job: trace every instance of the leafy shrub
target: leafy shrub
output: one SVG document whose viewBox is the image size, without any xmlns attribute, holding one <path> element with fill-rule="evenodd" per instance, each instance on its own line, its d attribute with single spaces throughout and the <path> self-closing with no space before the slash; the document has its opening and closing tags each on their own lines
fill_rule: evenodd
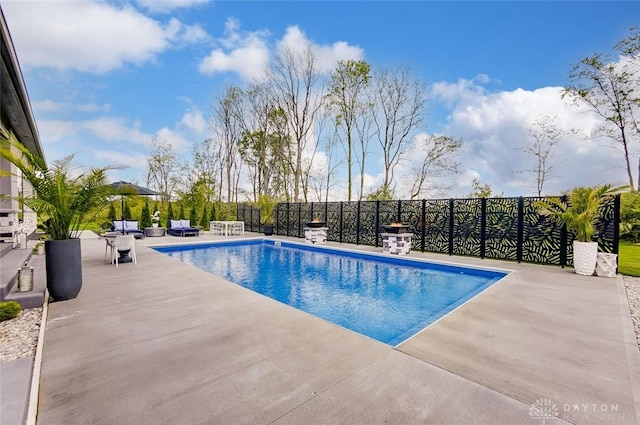
<svg viewBox="0 0 640 425">
<path fill-rule="evenodd" d="M 152 226 L 152 222 L 151 215 L 149 207 L 148 202 L 145 202 L 144 206 L 143 206 L 141 215 L 140 224 L 140 228 L 144 229 L 145 228 L 150 227 Z"/>
<path fill-rule="evenodd" d="M 9 301 L 5 302 L 0 302 L 0 322 L 12 319 L 18 316 L 21 310 L 21 306 L 15 301 Z"/>
<path fill-rule="evenodd" d="M 640 242 L 640 192 L 636 191 L 623 193 L 621 197 L 620 223 L 620 237 L 622 240 L 626 240 L 637 243 Z"/>
</svg>

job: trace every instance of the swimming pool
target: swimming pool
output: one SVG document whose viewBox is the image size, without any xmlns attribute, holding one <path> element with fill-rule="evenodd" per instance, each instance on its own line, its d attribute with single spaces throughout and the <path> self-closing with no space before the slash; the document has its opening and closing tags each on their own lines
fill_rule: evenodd
<svg viewBox="0 0 640 425">
<path fill-rule="evenodd" d="M 253 240 L 170 247 L 154 247 L 159 251 L 249 289 L 354 331 L 391 345 L 396 345 L 403 341 L 504 277 L 507 273 L 430 263 L 402 258 L 372 255 L 350 251 L 343 251 L 299 244 L 269 240 Z"/>
</svg>

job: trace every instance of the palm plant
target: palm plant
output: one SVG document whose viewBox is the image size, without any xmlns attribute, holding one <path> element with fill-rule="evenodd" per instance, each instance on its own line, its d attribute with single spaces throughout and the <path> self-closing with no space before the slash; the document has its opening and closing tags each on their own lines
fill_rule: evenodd
<svg viewBox="0 0 640 425">
<path fill-rule="evenodd" d="M 260 220 L 261 224 L 270 225 L 274 225 L 274 213 L 277 206 L 278 201 L 270 198 L 268 195 L 260 195 L 258 201 L 258 205 L 261 211 Z"/>
<path fill-rule="evenodd" d="M 35 195 L 14 197 L 39 215 L 45 223 L 45 229 L 52 240 L 75 239 L 101 209 L 108 205 L 112 191 L 108 185 L 106 172 L 113 167 L 92 168 L 82 173 L 74 163 L 74 155 L 69 155 L 54 161 L 50 168 L 43 159 L 33 154 L 19 142 L 13 133 L 0 130 L 0 155 L 18 168 L 23 178 L 29 182 L 34 189 Z M 11 174 L 5 170 L 2 175 Z"/>
<path fill-rule="evenodd" d="M 557 198 L 551 198 L 536 202 L 536 206 L 541 214 L 551 217 L 555 221 L 560 224 L 565 224 L 568 231 L 574 233 L 577 241 L 586 242 L 590 242 L 595 231 L 596 221 L 603 198 L 608 195 L 612 195 L 620 191 L 624 187 L 612 188 L 610 184 L 597 187 L 579 187 L 572 190 L 568 195 L 568 204 Z"/>
</svg>

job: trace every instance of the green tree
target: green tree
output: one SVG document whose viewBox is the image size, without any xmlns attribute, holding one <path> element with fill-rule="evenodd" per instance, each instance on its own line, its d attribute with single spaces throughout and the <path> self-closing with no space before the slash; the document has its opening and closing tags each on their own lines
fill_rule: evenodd
<svg viewBox="0 0 640 425">
<path fill-rule="evenodd" d="M 113 222 L 114 221 L 118 219 L 116 213 L 114 202 L 110 202 L 109 207 L 108 219 Z"/>
<path fill-rule="evenodd" d="M 473 190 L 468 196 L 472 198 L 488 198 L 492 196 L 492 188 L 490 184 L 482 185 L 478 179 L 474 177 L 472 184 Z"/>
<path fill-rule="evenodd" d="M 640 137 L 640 124 L 637 120 L 640 97 L 637 92 L 639 71 L 637 66 L 627 66 L 614 62 L 609 54 L 597 53 L 592 56 L 585 57 L 578 64 L 574 65 L 569 74 L 569 81 L 563 92 L 563 96 L 568 96 L 575 104 L 584 106 L 602 120 L 602 124 L 594 130 L 591 137 L 595 138 L 602 137 L 608 139 L 623 152 L 629 187 L 635 190 L 631 161 L 632 145 Z M 615 47 L 622 53 L 629 54 L 637 61 L 640 50 L 637 41 L 637 33 L 632 32 L 630 36 L 620 41 Z"/>
<path fill-rule="evenodd" d="M 636 243 L 640 242 L 640 191 L 633 191 L 631 192 L 623 193 L 621 196 L 620 223 L 620 238 L 624 240 L 628 240 Z"/>
<path fill-rule="evenodd" d="M 360 60 L 338 61 L 338 66 L 331 75 L 327 97 L 329 107 L 334 111 L 336 126 L 343 127 L 345 132 L 345 139 L 343 145 L 346 154 L 347 168 L 347 200 L 352 201 L 352 175 L 354 142 L 353 138 L 356 130 L 357 121 L 361 115 L 365 111 L 366 99 L 364 99 L 365 90 L 370 83 L 371 68 L 367 62 Z"/>
<path fill-rule="evenodd" d="M 152 223 L 151 216 L 148 203 L 146 200 L 145 203 L 142 209 L 140 220 L 140 228 L 143 229 L 149 227 L 151 227 Z"/>
<path fill-rule="evenodd" d="M 384 201 L 389 200 L 393 200 L 393 195 L 387 186 L 383 185 L 367 195 L 366 200 L 369 201 L 383 200 Z"/>
<path fill-rule="evenodd" d="M 207 205 L 205 202 L 202 213 L 201 218 L 200 224 L 204 230 L 208 231 L 210 226 L 210 223 L 208 217 Z"/>
<path fill-rule="evenodd" d="M 124 209 L 123 214 L 125 220 L 132 220 L 133 217 L 129 206 L 129 202 L 125 201 L 124 205 Z"/>
<path fill-rule="evenodd" d="M 189 218 L 191 225 L 194 226 L 198 225 L 198 218 L 196 208 L 194 204 L 191 208 Z"/>
<path fill-rule="evenodd" d="M 166 224 L 167 228 L 171 226 L 170 225 L 171 221 L 175 219 L 171 202 L 168 202 L 167 222 Z"/>
<path fill-rule="evenodd" d="M 180 202 L 180 206 L 178 219 L 183 220 L 181 219 L 185 219 L 186 215 L 185 214 L 184 207 L 182 202 Z"/>
<path fill-rule="evenodd" d="M 210 221 L 215 221 L 217 220 L 216 205 L 215 203 L 212 203 L 209 218 Z"/>
</svg>

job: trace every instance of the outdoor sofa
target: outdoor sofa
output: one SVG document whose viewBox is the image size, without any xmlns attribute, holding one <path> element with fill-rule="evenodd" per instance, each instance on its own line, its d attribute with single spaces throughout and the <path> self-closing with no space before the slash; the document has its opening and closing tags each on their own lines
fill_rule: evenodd
<svg viewBox="0 0 640 425">
<path fill-rule="evenodd" d="M 169 225 L 167 232 L 169 235 L 182 237 L 189 236 L 199 236 L 199 229 L 197 228 L 191 227 L 190 220 L 170 220 Z"/>
<path fill-rule="evenodd" d="M 144 239 L 145 236 L 143 231 L 139 229 L 138 221 L 133 221 L 125 220 L 124 222 L 121 220 L 114 220 L 112 227 L 112 231 L 122 232 L 125 234 L 134 235 L 135 239 Z M 123 231 L 123 222 L 124 223 L 124 233 Z"/>
</svg>

